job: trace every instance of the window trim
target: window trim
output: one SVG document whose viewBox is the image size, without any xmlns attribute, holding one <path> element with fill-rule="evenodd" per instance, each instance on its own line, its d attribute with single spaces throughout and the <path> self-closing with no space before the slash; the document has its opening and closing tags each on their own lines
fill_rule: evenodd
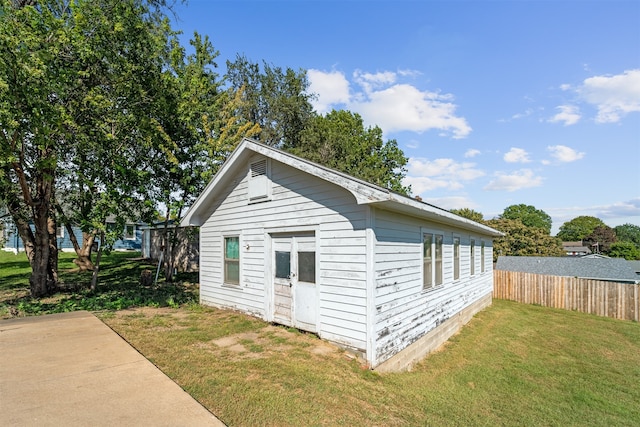
<svg viewBox="0 0 640 427">
<path fill-rule="evenodd" d="M 475 256 L 475 238 L 470 238 L 470 245 L 469 243 L 470 251 L 470 276 L 475 276 L 475 263 L 476 265 Z"/>
<path fill-rule="evenodd" d="M 444 285 L 444 232 L 440 231 L 422 230 L 422 255 L 423 265 L 422 269 L 423 281 L 423 290 L 427 291 L 441 287 Z M 430 239 L 431 245 L 430 256 L 430 282 L 427 280 L 425 256 L 425 240 L 426 236 L 431 236 Z"/>
<path fill-rule="evenodd" d="M 485 247 L 485 241 L 483 240 L 481 240 L 481 273 L 482 275 L 485 271 L 486 258 Z"/>
<path fill-rule="evenodd" d="M 453 253 L 453 280 L 456 281 L 460 280 L 461 272 L 461 237 L 458 235 L 453 235 L 452 241 Z"/>
<path fill-rule="evenodd" d="M 125 241 L 126 240 L 136 240 L 136 225 L 134 224 L 125 224 L 123 236 Z M 132 231 L 130 235 L 128 232 L 128 229 L 130 226 Z"/>
<path fill-rule="evenodd" d="M 222 239 L 222 284 L 228 286 L 239 287 L 241 282 L 241 240 L 239 234 L 230 233 L 228 234 L 223 234 Z M 237 239 L 238 251 L 237 258 L 227 258 L 227 239 Z M 227 269 L 228 262 L 237 262 L 238 268 L 238 277 L 237 282 L 233 280 L 229 280 L 228 276 Z"/>
</svg>

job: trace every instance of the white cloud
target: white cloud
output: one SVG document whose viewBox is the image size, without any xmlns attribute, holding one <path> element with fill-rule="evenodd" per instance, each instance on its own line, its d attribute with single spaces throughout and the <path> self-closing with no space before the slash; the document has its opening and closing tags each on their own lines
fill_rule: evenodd
<svg viewBox="0 0 640 427">
<path fill-rule="evenodd" d="M 410 76 L 411 72 L 405 70 L 397 73 L 391 72 L 368 73 L 358 70 L 353 73 L 353 81 L 351 85 L 342 72 L 325 72 L 317 70 L 308 70 L 311 92 L 318 94 L 318 100 L 312 103 L 318 112 L 327 112 L 336 104 L 341 104 L 352 112 L 360 114 L 367 125 L 377 125 L 386 133 L 390 132 L 409 131 L 420 133 L 432 130 L 442 131 L 438 134 L 449 135 L 457 139 L 467 137 L 472 130 L 465 118 L 457 115 L 453 95 L 421 90 L 412 85 L 398 82 L 398 76 L 403 77 Z"/>
<path fill-rule="evenodd" d="M 506 153 L 503 157 L 504 161 L 511 163 L 527 163 L 531 162 L 529 155 L 524 149 L 512 147 L 509 152 Z"/>
<path fill-rule="evenodd" d="M 424 202 L 437 206 L 441 208 L 449 210 L 454 209 L 462 209 L 464 208 L 475 209 L 479 207 L 477 203 L 466 197 L 460 196 L 450 196 L 452 197 L 431 198 L 423 199 Z"/>
<path fill-rule="evenodd" d="M 347 104 L 349 101 L 349 83 L 343 74 L 337 71 L 325 72 L 311 69 L 306 73 L 309 80 L 309 89 L 311 93 L 315 93 L 318 97 L 313 103 L 314 107 L 318 113 L 323 114 L 331 111 L 332 105 L 341 104 Z"/>
<path fill-rule="evenodd" d="M 585 153 L 583 152 L 579 152 L 569 147 L 562 145 L 558 145 L 554 146 L 548 146 L 547 149 L 551 154 L 553 158 L 560 162 L 566 163 L 576 161 L 584 157 Z"/>
<path fill-rule="evenodd" d="M 484 172 L 475 168 L 475 163 L 465 162 L 461 163 L 457 162 L 452 159 L 436 159 L 432 161 L 426 159 L 414 158 L 410 158 L 407 165 L 407 175 L 404 181 L 404 185 L 411 185 L 414 193 L 419 194 L 441 188 L 452 190 L 457 190 L 463 188 L 463 183 L 475 180 L 480 177 L 484 176 Z"/>
<path fill-rule="evenodd" d="M 569 105 L 562 105 L 555 108 L 560 111 L 550 119 L 548 121 L 553 123 L 562 122 L 566 126 L 572 125 L 577 123 L 581 118 L 578 107 Z"/>
<path fill-rule="evenodd" d="M 640 112 L 640 69 L 626 70 L 621 74 L 610 76 L 596 76 L 585 79 L 582 85 L 576 89 L 581 98 L 590 104 L 594 105 L 598 111 L 596 118 L 596 122 L 601 123 L 614 123 L 620 121 L 622 117 L 632 112 Z"/>
<path fill-rule="evenodd" d="M 519 171 L 516 171 L 510 174 L 499 172 L 495 173 L 495 179 L 485 186 L 484 189 L 490 191 L 506 191 L 511 192 L 527 188 L 531 188 L 540 186 L 543 180 L 542 177 L 535 176 L 532 170 L 528 169 L 524 169 Z"/>
<path fill-rule="evenodd" d="M 476 156 L 481 154 L 481 151 L 477 149 L 469 149 L 464 153 L 464 157 L 467 158 L 471 158 L 476 157 Z"/>
</svg>

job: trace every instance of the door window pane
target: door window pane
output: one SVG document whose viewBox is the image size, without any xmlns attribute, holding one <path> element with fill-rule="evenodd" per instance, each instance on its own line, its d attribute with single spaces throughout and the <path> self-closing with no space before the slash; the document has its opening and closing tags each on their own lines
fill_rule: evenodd
<svg viewBox="0 0 640 427">
<path fill-rule="evenodd" d="M 315 283 L 315 252 L 298 252 L 298 280 L 309 283 Z"/>
<path fill-rule="evenodd" d="M 275 258 L 276 265 L 275 272 L 275 277 L 278 278 L 286 279 L 290 277 L 290 271 L 291 273 L 290 264 L 290 252 L 280 251 L 276 251 Z"/>
</svg>

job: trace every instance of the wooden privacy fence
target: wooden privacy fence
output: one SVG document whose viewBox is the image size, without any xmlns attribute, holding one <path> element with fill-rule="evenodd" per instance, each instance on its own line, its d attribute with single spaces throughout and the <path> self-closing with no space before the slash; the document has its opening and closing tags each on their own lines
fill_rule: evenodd
<svg viewBox="0 0 640 427">
<path fill-rule="evenodd" d="M 511 300 L 523 303 L 539 305 L 594 314 L 619 319 L 640 321 L 640 312 L 639 301 L 640 285 L 624 283 L 602 281 L 570 277 L 554 276 L 498 270 L 494 270 L 494 298 Z"/>
</svg>

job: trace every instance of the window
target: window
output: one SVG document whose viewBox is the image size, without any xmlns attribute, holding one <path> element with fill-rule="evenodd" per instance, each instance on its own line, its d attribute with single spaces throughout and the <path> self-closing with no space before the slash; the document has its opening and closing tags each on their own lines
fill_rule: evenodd
<svg viewBox="0 0 640 427">
<path fill-rule="evenodd" d="M 454 260 L 454 280 L 458 280 L 460 276 L 460 239 L 459 237 L 455 237 L 453 238 Z"/>
<path fill-rule="evenodd" d="M 128 240 L 134 240 L 135 238 L 135 225 L 131 224 L 127 224 L 126 226 L 125 224 L 124 238 Z"/>
<path fill-rule="evenodd" d="M 315 271 L 315 251 L 310 251 L 306 252 L 298 252 L 298 280 L 309 283 L 315 283 L 316 272 Z"/>
<path fill-rule="evenodd" d="M 430 234 L 424 234 L 423 237 L 423 289 L 430 289 L 433 285 L 433 269 L 432 262 L 433 264 L 432 250 L 433 236 Z"/>
<path fill-rule="evenodd" d="M 441 285 L 443 282 L 443 236 L 441 235 L 423 234 L 423 288 L 428 289 L 434 286 Z"/>
<path fill-rule="evenodd" d="M 291 264 L 291 256 L 290 252 L 286 251 L 276 251 L 276 268 L 275 277 L 277 278 L 286 279 L 290 278 Z"/>
<path fill-rule="evenodd" d="M 481 273 L 484 273 L 485 269 L 485 242 L 483 241 L 481 241 Z"/>
<path fill-rule="evenodd" d="M 435 235 L 435 285 L 441 285 L 443 282 L 443 235 Z"/>
<path fill-rule="evenodd" d="M 472 276 L 475 275 L 475 239 L 471 239 L 470 242 L 470 273 Z"/>
<path fill-rule="evenodd" d="M 235 236 L 236 237 L 225 237 L 224 242 L 224 283 L 239 285 L 240 282 L 239 277 L 239 237 Z"/>
<path fill-rule="evenodd" d="M 60 225 L 56 226 L 56 238 L 64 238 L 64 227 L 63 225 Z"/>
</svg>

